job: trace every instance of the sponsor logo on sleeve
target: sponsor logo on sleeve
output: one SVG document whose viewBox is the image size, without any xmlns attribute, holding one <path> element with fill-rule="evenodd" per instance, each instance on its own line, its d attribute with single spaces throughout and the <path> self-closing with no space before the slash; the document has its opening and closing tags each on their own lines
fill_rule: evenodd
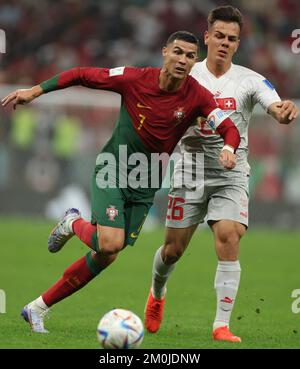
<svg viewBox="0 0 300 369">
<path fill-rule="evenodd" d="M 125 66 L 121 67 L 114 68 L 109 70 L 109 76 L 111 77 L 121 75 L 125 74 L 124 73 Z"/>
<path fill-rule="evenodd" d="M 273 85 L 270 83 L 272 82 L 270 82 L 266 79 L 264 79 L 263 82 L 269 89 L 274 90 L 275 89 Z"/>
</svg>

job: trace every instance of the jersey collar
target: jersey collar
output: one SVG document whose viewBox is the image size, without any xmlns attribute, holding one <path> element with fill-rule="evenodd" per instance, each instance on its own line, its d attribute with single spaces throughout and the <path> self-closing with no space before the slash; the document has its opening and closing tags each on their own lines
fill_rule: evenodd
<svg viewBox="0 0 300 369">
<path fill-rule="evenodd" d="M 212 73 L 210 71 L 207 66 L 207 58 L 202 61 L 205 72 L 206 72 L 215 79 L 219 80 L 225 77 L 231 72 L 233 65 L 233 63 L 231 63 L 230 68 L 225 72 L 227 73 L 225 73 L 219 77 L 217 77 Z"/>
</svg>

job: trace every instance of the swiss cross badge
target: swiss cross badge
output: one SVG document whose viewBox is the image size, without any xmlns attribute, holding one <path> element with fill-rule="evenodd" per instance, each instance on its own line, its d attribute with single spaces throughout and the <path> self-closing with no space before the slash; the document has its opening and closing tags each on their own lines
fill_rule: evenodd
<svg viewBox="0 0 300 369">
<path fill-rule="evenodd" d="M 174 113 L 174 116 L 176 120 L 178 123 L 182 121 L 185 115 L 184 109 L 183 107 L 179 107 Z"/>
<path fill-rule="evenodd" d="M 109 205 L 111 206 L 106 209 L 106 214 L 108 217 L 110 221 L 115 221 L 115 217 L 118 216 L 118 211 L 115 207 L 114 205 Z"/>
</svg>

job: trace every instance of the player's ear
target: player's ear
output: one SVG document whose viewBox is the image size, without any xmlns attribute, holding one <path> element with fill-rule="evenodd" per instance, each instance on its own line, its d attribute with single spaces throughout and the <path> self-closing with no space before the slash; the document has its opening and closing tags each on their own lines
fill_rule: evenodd
<svg viewBox="0 0 300 369">
<path fill-rule="evenodd" d="M 204 44 L 207 45 L 209 36 L 209 34 L 207 30 L 204 32 Z"/>
<path fill-rule="evenodd" d="M 162 49 L 162 56 L 165 57 L 167 53 L 167 48 L 165 45 Z"/>
</svg>

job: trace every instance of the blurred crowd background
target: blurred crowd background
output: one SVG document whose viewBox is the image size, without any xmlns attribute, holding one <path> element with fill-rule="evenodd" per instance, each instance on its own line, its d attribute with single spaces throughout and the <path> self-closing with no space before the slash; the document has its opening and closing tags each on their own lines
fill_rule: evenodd
<svg viewBox="0 0 300 369">
<path fill-rule="evenodd" d="M 172 32 L 184 29 L 195 33 L 201 41 L 200 59 L 205 58 L 206 50 L 202 41 L 207 25 L 207 16 L 210 10 L 219 5 L 228 4 L 238 7 L 243 14 L 245 23 L 241 38 L 241 44 L 234 61 L 261 73 L 271 81 L 282 98 L 300 99 L 300 55 L 292 53 L 292 31 L 300 27 L 300 2 L 296 0 L 242 0 L 238 1 L 180 0 L 95 0 L 91 1 L 67 0 L 0 0 L 0 28 L 6 32 L 6 54 L 0 54 L 0 74 L 1 98 L 8 92 L 17 87 L 36 84 L 63 70 L 77 66 L 93 66 L 110 67 L 126 65 L 143 66 L 159 66 L 161 62 L 161 47 Z M 10 108 L 0 109 L 0 214 L 19 214 L 58 217 L 68 204 L 81 206 L 88 217 L 89 199 L 89 186 L 96 155 L 109 137 L 117 119 L 119 99 L 115 96 L 99 92 L 95 93 L 72 89 L 73 93 L 60 94 L 58 98 L 48 95 L 31 106 L 20 108 L 13 112 Z M 251 186 L 251 223 L 290 229 L 300 227 L 300 148 L 299 121 L 291 127 L 283 127 L 259 112 L 253 118 L 250 131 L 250 162 L 252 167 Z M 160 223 L 164 216 L 166 204 L 166 191 L 161 191 L 152 212 L 154 225 Z"/>
<path fill-rule="evenodd" d="M 62 70 L 78 65 L 88 65 L 108 67 L 122 65 L 159 66 L 161 61 L 161 47 L 172 32 L 182 29 L 187 29 L 198 35 L 201 41 L 207 26 L 207 16 L 209 11 L 216 6 L 224 3 L 236 6 L 243 12 L 245 22 L 240 49 L 235 61 L 268 75 L 282 96 L 291 96 L 300 98 L 300 83 L 293 83 L 300 78 L 299 60 L 291 52 L 291 31 L 300 27 L 300 2 L 296 0 L 254 0 L 228 1 L 192 0 L 101 0 L 86 1 L 74 0 L 65 1 L 57 0 L 0 0 L 0 26 L 6 31 L 8 52 L 2 59 L 0 81 L 4 83 L 19 83 L 30 84 L 37 83 Z M 202 45 L 201 56 L 205 57 L 205 49 Z"/>
</svg>

